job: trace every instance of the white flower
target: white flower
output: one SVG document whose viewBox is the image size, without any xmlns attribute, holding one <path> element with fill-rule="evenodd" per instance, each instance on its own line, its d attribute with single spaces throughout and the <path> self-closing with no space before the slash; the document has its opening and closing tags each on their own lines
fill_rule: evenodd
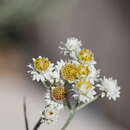
<svg viewBox="0 0 130 130">
<path fill-rule="evenodd" d="M 69 55 L 71 58 L 76 59 L 77 59 L 77 57 L 81 49 L 80 48 L 82 45 L 81 40 L 80 42 L 77 38 L 71 37 L 73 38 L 68 38 L 65 44 L 63 43 L 61 43 L 65 46 L 61 47 L 62 46 L 59 47 L 62 51 L 64 54 L 65 55 Z"/>
<path fill-rule="evenodd" d="M 88 103 L 92 101 L 94 98 L 96 94 L 95 88 L 96 87 L 92 86 L 91 82 L 86 79 L 83 79 L 79 80 L 79 81 L 76 86 L 73 87 L 73 89 L 77 90 L 75 91 L 76 93 L 75 92 L 74 97 L 77 97 L 79 100 L 79 102 L 84 102 L 82 103 L 88 102 Z"/>
<path fill-rule="evenodd" d="M 71 37 L 73 38 L 68 38 L 66 43 L 66 47 L 67 49 L 72 51 L 75 50 L 79 50 L 82 45 L 81 40 L 80 42 L 77 38 Z"/>
<path fill-rule="evenodd" d="M 100 90 L 103 91 L 103 94 L 102 94 L 104 97 L 104 93 L 105 93 L 109 100 L 113 99 L 114 101 L 118 98 L 120 97 L 120 88 L 117 84 L 117 80 L 113 80 L 112 78 L 108 78 L 108 79 L 104 77 L 101 81 L 101 85 L 98 85 Z"/>
<path fill-rule="evenodd" d="M 51 83 L 55 82 L 53 81 L 55 80 L 51 77 L 53 76 L 54 64 L 53 63 L 49 63 L 51 62 L 47 59 L 49 58 L 42 58 L 40 55 L 37 59 L 33 58 L 32 61 L 33 59 L 33 65 L 29 64 L 28 67 L 31 69 L 27 72 L 30 73 L 32 75 L 32 79 L 38 81 L 36 82 L 42 81 L 43 83 L 46 79 L 47 80 Z M 45 65 L 46 68 L 45 69 L 47 70 L 43 71 L 39 70 L 35 67 L 38 67 L 34 65 L 37 64 L 35 62 L 40 59 L 43 59 L 48 60 L 48 66 L 46 67 Z"/>
<path fill-rule="evenodd" d="M 85 94 L 80 91 L 79 92 L 74 94 L 73 97 L 76 99 L 78 99 L 78 102 L 87 103 L 85 102 L 89 103 L 90 102 L 95 98 L 96 92 L 94 89 L 89 90 L 86 94 Z"/>
<path fill-rule="evenodd" d="M 79 96 L 79 101 L 84 103 L 87 102 L 89 103 L 90 102 L 93 100 L 96 94 L 96 91 L 93 89 L 92 89 L 88 91 L 86 95 L 82 94 L 81 92 Z"/>
<path fill-rule="evenodd" d="M 42 119 L 43 123 L 45 123 L 49 124 L 55 121 L 57 121 L 58 117 L 60 111 L 54 106 L 52 104 L 47 106 L 46 106 L 43 112 L 42 113 Z"/>
</svg>

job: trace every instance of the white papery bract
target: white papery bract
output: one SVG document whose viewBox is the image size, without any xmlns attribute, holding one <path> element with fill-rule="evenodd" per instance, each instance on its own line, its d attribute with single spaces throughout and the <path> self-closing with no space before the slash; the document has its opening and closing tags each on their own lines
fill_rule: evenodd
<svg viewBox="0 0 130 130">
<path fill-rule="evenodd" d="M 106 98 L 107 96 L 109 100 L 113 99 L 114 101 L 118 98 L 120 97 L 120 88 L 117 83 L 117 80 L 113 80 L 112 78 L 108 78 L 108 79 L 104 77 L 101 81 L 101 83 L 102 84 L 98 85 L 100 90 L 104 93 L 102 93 L 103 98 L 106 94 Z"/>
<path fill-rule="evenodd" d="M 62 68 L 65 64 L 66 63 L 62 60 L 58 61 L 57 62 L 57 63 L 54 68 L 55 68 L 53 72 L 53 78 L 57 80 L 55 81 L 58 82 L 62 84 L 63 86 L 64 83 L 61 77 L 61 72 L 60 72 Z"/>
<path fill-rule="evenodd" d="M 28 74 L 29 72 L 32 76 L 32 80 L 36 80 L 37 82 L 41 81 L 44 82 L 45 80 L 44 76 L 41 75 L 43 74 L 39 74 L 34 68 L 33 65 L 29 64 L 28 66 L 31 70 L 28 71 Z"/>
<path fill-rule="evenodd" d="M 97 70 L 93 64 L 91 66 L 90 64 L 90 69 L 91 71 L 89 75 L 88 74 L 87 78 L 92 84 L 95 84 L 95 82 L 98 82 L 100 77 L 100 70 Z"/>
</svg>

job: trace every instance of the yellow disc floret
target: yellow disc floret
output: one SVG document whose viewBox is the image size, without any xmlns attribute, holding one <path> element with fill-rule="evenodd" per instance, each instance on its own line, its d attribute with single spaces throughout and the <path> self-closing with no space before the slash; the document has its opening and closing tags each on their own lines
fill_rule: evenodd
<svg viewBox="0 0 130 130">
<path fill-rule="evenodd" d="M 81 91 L 85 93 L 86 92 L 91 89 L 92 89 L 92 85 L 89 80 L 87 80 L 83 78 L 81 79 L 77 82 L 77 86 Z"/>
<path fill-rule="evenodd" d="M 82 64 L 80 64 L 78 68 L 79 68 L 79 73 L 82 77 L 82 74 L 84 76 L 85 75 L 89 75 L 91 71 L 89 66 L 88 65 L 86 66 Z"/>
<path fill-rule="evenodd" d="M 36 70 L 37 69 L 39 71 L 45 71 L 43 72 L 47 71 L 48 68 L 50 64 L 50 61 L 46 58 L 39 57 L 41 58 L 37 58 L 34 62 L 34 66 Z"/>
<path fill-rule="evenodd" d="M 77 66 L 73 64 L 66 64 L 63 68 L 61 73 L 62 73 L 63 78 L 68 81 L 72 81 L 76 80 L 79 74 L 79 70 Z"/>
<path fill-rule="evenodd" d="M 53 87 L 52 93 L 52 97 L 55 99 L 53 100 L 61 101 L 65 99 L 66 91 L 65 93 L 65 88 L 62 86 L 54 88 Z"/>
<path fill-rule="evenodd" d="M 94 60 L 94 55 L 91 50 L 87 49 L 84 49 L 80 51 L 79 57 L 82 62 L 88 62 Z"/>
</svg>

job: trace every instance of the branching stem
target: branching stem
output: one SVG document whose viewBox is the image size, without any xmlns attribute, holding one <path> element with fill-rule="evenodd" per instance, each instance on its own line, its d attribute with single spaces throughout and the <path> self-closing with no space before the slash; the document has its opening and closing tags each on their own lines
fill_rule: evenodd
<svg viewBox="0 0 130 130">
<path fill-rule="evenodd" d="M 74 117 L 76 113 L 76 111 L 77 111 L 85 107 L 89 104 L 93 102 L 98 99 L 101 95 L 100 94 L 96 96 L 95 97 L 91 102 L 83 104 L 84 105 L 79 105 L 77 104 L 74 109 L 70 109 L 72 110 L 68 109 L 70 110 L 70 114 L 67 120 L 64 125 L 61 129 L 62 130 L 66 130 L 66 129 L 71 122 Z M 69 104 L 68 106 L 69 109 Z M 69 103 L 69 101 L 67 102 Z"/>
<path fill-rule="evenodd" d="M 70 123 L 74 117 L 76 112 L 76 110 L 72 110 L 74 111 L 71 111 L 69 116 L 66 122 L 62 128 L 61 129 L 61 130 L 65 130 Z"/>
</svg>

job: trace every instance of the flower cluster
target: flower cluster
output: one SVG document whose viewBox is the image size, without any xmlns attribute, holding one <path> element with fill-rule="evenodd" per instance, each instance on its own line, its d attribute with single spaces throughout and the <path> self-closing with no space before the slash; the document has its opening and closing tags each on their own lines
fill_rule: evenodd
<svg viewBox="0 0 130 130">
<path fill-rule="evenodd" d="M 47 90 L 45 97 L 45 108 L 42 114 L 43 120 L 43 122 L 48 123 L 50 123 L 56 120 L 58 115 L 60 111 L 67 107 L 70 109 L 75 107 L 78 108 L 82 106 L 83 105 L 88 104 L 94 101 L 99 97 L 106 97 L 111 100 L 112 98 L 115 102 L 115 100 L 120 97 L 120 88 L 117 84 L 117 81 L 110 78 L 107 79 L 106 77 L 102 78 L 100 75 L 100 70 L 97 70 L 95 66 L 96 62 L 92 51 L 88 49 L 82 48 L 82 42 L 80 41 L 76 38 L 68 38 L 66 42 L 66 43 L 61 42 L 61 46 L 59 47 L 61 51 L 64 55 L 65 57 L 65 61 L 61 60 L 59 61 L 55 64 L 51 62 L 48 58 L 39 56 L 39 57 L 35 59 L 33 57 L 33 64 L 27 65 L 30 69 L 28 72 L 32 75 L 32 79 L 37 81 L 38 82 L 42 82 L 44 86 Z"/>
</svg>

